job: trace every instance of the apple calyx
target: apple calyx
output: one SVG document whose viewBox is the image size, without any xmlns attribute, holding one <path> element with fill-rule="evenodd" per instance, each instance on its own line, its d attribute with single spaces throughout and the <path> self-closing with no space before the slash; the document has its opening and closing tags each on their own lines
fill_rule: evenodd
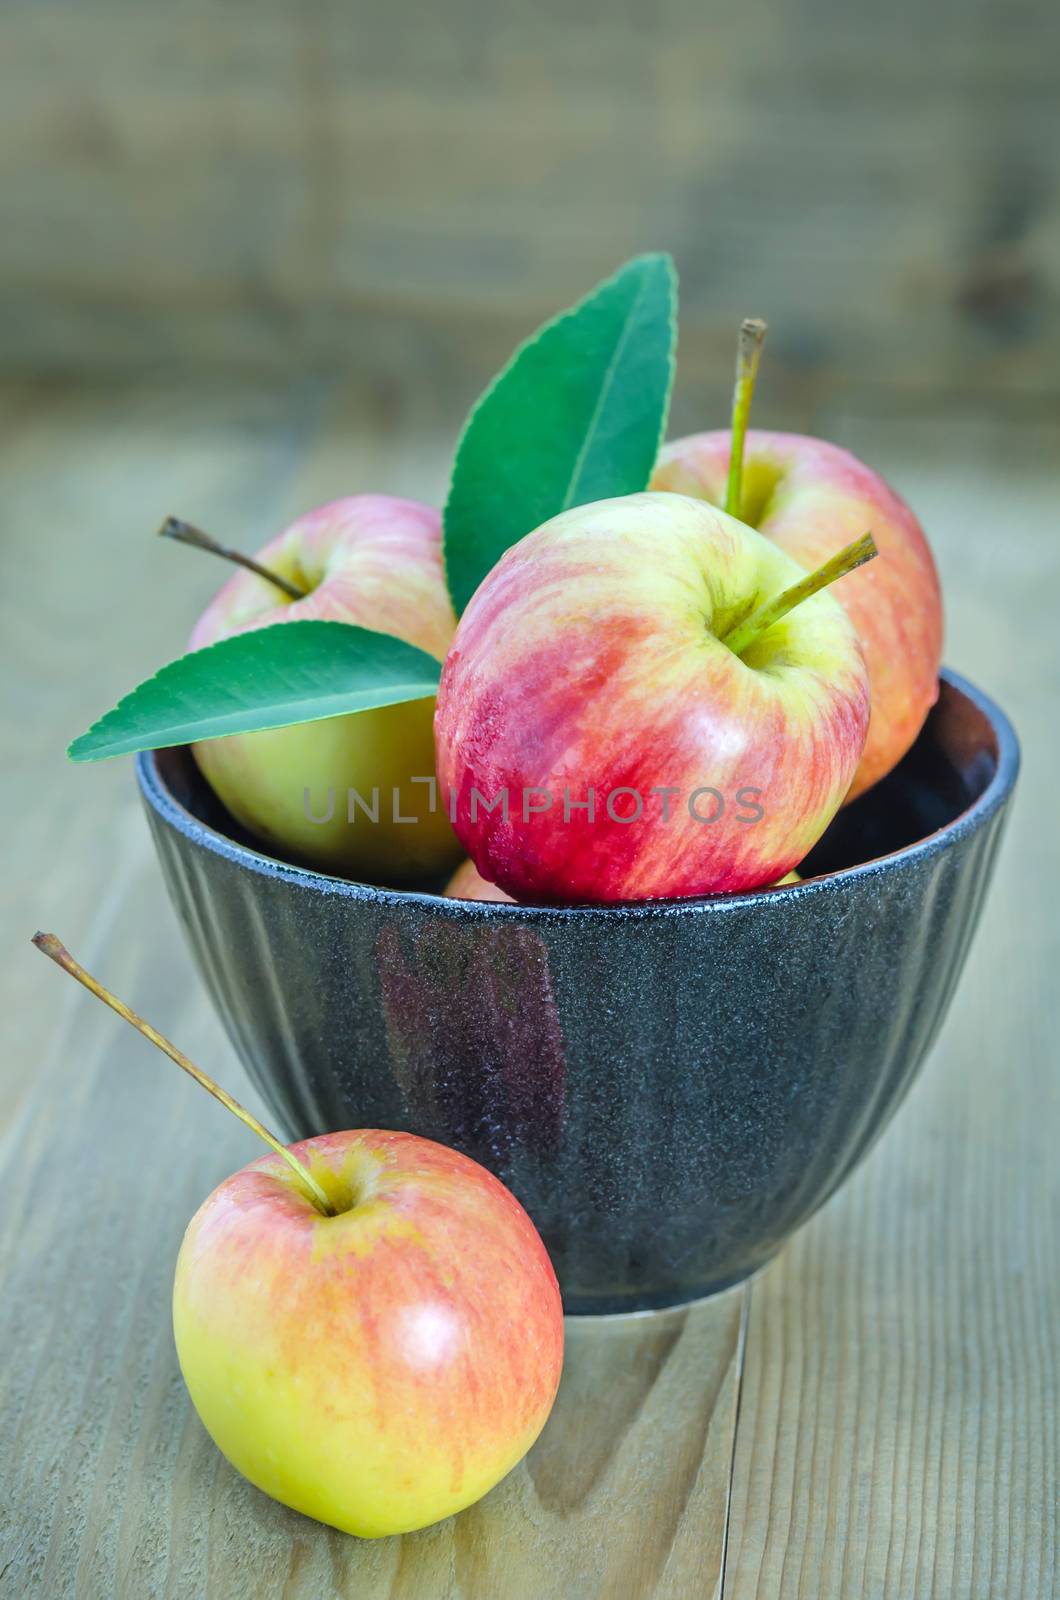
<svg viewBox="0 0 1060 1600">
<path fill-rule="evenodd" d="M 54 934 L 38 932 L 32 937 L 32 943 L 71 976 L 128 1022 L 224 1105 L 289 1165 L 299 1179 L 315 1209 L 325 1216 L 334 1216 L 336 1212 L 323 1188 L 301 1161 L 288 1149 L 255 1117 L 155 1029 L 103 986 L 79 964 Z"/>
<path fill-rule="evenodd" d="M 158 531 L 160 537 L 167 538 L 216 555 L 243 567 L 276 586 L 292 600 L 304 599 L 309 591 L 273 571 L 236 549 L 222 545 L 202 530 L 180 519 L 171 516 L 166 518 Z"/>
<path fill-rule="evenodd" d="M 870 531 L 843 548 L 819 567 L 755 609 L 725 635 L 721 639 L 736 656 L 742 656 L 748 648 L 770 628 L 798 605 L 835 581 L 876 557 L 878 549 Z"/>
<path fill-rule="evenodd" d="M 748 318 L 743 320 L 739 329 L 735 381 L 732 406 L 732 439 L 724 510 L 730 515 L 740 519 L 742 499 L 742 478 L 745 441 L 752 399 L 763 345 L 767 330 L 767 323 L 761 318 Z"/>
</svg>

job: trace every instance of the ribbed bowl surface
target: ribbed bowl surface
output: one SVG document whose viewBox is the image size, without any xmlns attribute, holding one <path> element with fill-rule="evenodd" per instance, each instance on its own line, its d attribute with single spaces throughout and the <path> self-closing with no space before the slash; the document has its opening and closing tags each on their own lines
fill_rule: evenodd
<svg viewBox="0 0 1060 1600">
<path fill-rule="evenodd" d="M 529 1209 L 553 1257 L 568 1311 L 611 1311 L 669 1304 L 717 1290 L 757 1269 L 826 1200 L 888 1123 L 944 1018 L 978 918 L 1018 765 L 1016 738 L 1001 711 L 962 679 L 947 673 L 939 702 L 914 750 L 889 778 L 839 816 L 803 870 L 819 874 L 801 886 L 718 899 L 561 910 L 451 901 L 432 893 L 379 890 L 274 861 L 251 846 L 209 793 L 184 748 L 139 757 L 137 772 L 166 880 L 212 998 L 248 1070 L 291 1137 L 362 1125 L 408 1130 L 460 1148 L 498 1173 Z"/>
</svg>

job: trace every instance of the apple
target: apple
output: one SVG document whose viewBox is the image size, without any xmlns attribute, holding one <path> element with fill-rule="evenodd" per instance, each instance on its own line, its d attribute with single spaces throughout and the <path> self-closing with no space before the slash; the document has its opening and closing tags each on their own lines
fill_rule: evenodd
<svg viewBox="0 0 1060 1600">
<path fill-rule="evenodd" d="M 259 1135 L 272 1151 L 215 1188 L 188 1225 L 178 1258 L 173 1293 L 173 1326 L 180 1365 L 195 1408 L 222 1453 L 250 1482 L 284 1504 L 349 1533 L 369 1538 L 410 1531 L 447 1517 L 481 1497 L 521 1459 L 541 1431 L 555 1399 L 562 1366 L 564 1334 L 560 1293 L 548 1254 L 526 1212 L 501 1182 L 467 1156 L 413 1135 L 371 1129 L 327 1134 L 287 1147 L 175 1047 L 82 968 L 54 935 L 37 933 L 33 944 L 147 1037 Z"/>
<path fill-rule="evenodd" d="M 421 700 L 316 722 L 200 742 L 191 747 L 202 773 L 232 815 L 269 848 L 335 873 L 386 882 L 405 881 L 446 870 L 459 854 L 443 805 L 431 809 L 434 766 L 432 731 L 433 701 Z M 360 495 L 329 503 L 303 516 L 258 553 L 257 565 L 277 580 L 246 569 L 235 572 L 206 609 L 191 635 L 190 648 L 197 649 L 244 631 L 298 619 L 337 620 L 387 632 L 443 659 L 456 623 L 442 568 L 440 514 L 423 504 L 383 495 Z M 295 599 L 280 584 L 305 592 Z"/>
<path fill-rule="evenodd" d="M 480 586 L 460 621 L 440 683 L 435 722 L 438 772 L 456 832 L 482 876 L 521 902 L 536 903 L 606 902 L 736 891 L 773 883 L 797 866 L 824 830 L 849 788 L 863 748 L 869 713 L 867 675 L 857 636 L 841 605 L 818 589 L 874 553 L 870 537 L 859 541 L 809 577 L 779 546 L 705 502 L 674 494 L 643 493 L 578 507 L 547 522 L 511 548 Z"/>
<path fill-rule="evenodd" d="M 354 1131 L 321 1136 L 290 1147 L 330 1196 L 336 1215 L 322 1217 L 286 1164 L 268 1155 L 221 1183 L 190 1222 L 178 1259 L 173 1294 L 174 1333 L 182 1372 L 197 1412 L 222 1453 L 251 1483 L 285 1504 L 349 1533 L 370 1537 L 416 1530 L 478 1500 L 522 1458 L 542 1429 L 555 1398 L 562 1363 L 563 1329 L 559 1289 L 545 1249 L 523 1208 L 496 1178 L 470 1159 L 431 1141 L 400 1133 Z"/>
<path fill-rule="evenodd" d="M 483 878 L 472 860 L 469 858 L 464 860 L 456 870 L 446 885 L 444 892 L 446 896 L 454 898 L 504 903 L 513 903 L 512 898 L 496 885 Z"/>
<path fill-rule="evenodd" d="M 445 895 L 454 898 L 503 903 L 515 903 L 512 898 L 496 885 L 483 878 L 472 860 L 468 858 L 464 860 L 450 879 L 444 890 Z M 776 887 L 801 882 L 800 874 L 793 870 L 777 881 Z"/>
<path fill-rule="evenodd" d="M 915 514 L 878 474 L 837 446 L 815 438 L 754 430 L 747 432 L 738 515 L 808 569 L 865 528 L 872 530 L 881 558 L 841 590 L 841 601 L 855 625 L 865 654 L 871 690 L 871 713 L 865 747 L 847 798 L 855 798 L 891 770 L 913 744 L 937 695 L 943 631 L 940 585 L 930 549 Z M 697 434 L 663 447 L 651 484 L 654 489 L 695 496 L 713 505 L 725 505 L 733 436 L 724 430 Z"/>
</svg>

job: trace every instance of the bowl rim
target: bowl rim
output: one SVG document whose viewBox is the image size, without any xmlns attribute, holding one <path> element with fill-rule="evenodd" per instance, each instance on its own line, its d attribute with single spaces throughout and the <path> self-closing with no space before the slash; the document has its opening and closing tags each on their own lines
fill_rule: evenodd
<svg viewBox="0 0 1060 1600">
<path fill-rule="evenodd" d="M 500 917 L 535 924 L 610 919 L 649 921 L 680 916 L 729 913 L 754 905 L 801 901 L 809 896 L 839 892 L 845 884 L 900 870 L 955 844 L 981 827 L 1009 798 L 1020 767 L 1019 741 L 1010 720 L 993 699 L 960 674 L 943 667 L 939 679 L 972 703 L 988 720 L 997 743 L 997 767 L 983 792 L 964 810 L 940 828 L 895 851 L 790 885 L 777 885 L 725 895 L 618 902 L 596 905 L 552 906 L 458 899 L 438 892 L 371 885 L 291 863 L 247 846 L 199 819 L 179 802 L 158 769 L 158 750 L 142 751 L 135 758 L 136 777 L 144 799 L 163 821 L 194 844 L 260 877 L 287 882 L 300 888 L 380 906 L 420 904 L 437 914 L 490 922 Z"/>
</svg>

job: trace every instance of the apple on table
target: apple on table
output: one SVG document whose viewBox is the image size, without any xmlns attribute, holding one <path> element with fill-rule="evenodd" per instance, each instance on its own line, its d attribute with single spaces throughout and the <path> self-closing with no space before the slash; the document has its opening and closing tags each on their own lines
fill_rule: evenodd
<svg viewBox="0 0 1060 1600">
<path fill-rule="evenodd" d="M 342 1530 L 368 1538 L 424 1527 L 477 1501 L 527 1453 L 547 1418 L 558 1387 L 563 1341 L 559 1290 L 545 1248 L 524 1210 L 500 1181 L 471 1159 L 432 1141 L 401 1133 L 362 1130 L 320 1136 L 289 1147 L 327 1193 L 335 1214 L 322 1216 L 291 1169 L 277 1155 L 265 1156 L 220 1184 L 190 1221 L 178 1258 L 173 1293 L 174 1332 L 181 1369 L 196 1410 L 220 1451 L 249 1481 L 274 1499 Z"/>
<path fill-rule="evenodd" d="M 438 1143 L 406 1133 L 368 1130 L 328 1133 L 285 1147 L 264 1125 L 81 966 L 54 935 L 37 933 L 34 944 L 158 1047 L 265 1141 L 272 1151 L 220 1184 L 192 1218 L 178 1256 L 173 1293 L 173 1330 L 183 1376 L 200 1419 L 224 1455 L 250 1482 L 284 1504 L 349 1533 L 371 1538 L 410 1531 L 447 1517 L 479 1499 L 524 1456 L 548 1419 L 562 1369 L 564 1330 L 559 1287 L 545 1247 L 522 1206 L 499 1180 L 473 1160 Z"/>
</svg>

